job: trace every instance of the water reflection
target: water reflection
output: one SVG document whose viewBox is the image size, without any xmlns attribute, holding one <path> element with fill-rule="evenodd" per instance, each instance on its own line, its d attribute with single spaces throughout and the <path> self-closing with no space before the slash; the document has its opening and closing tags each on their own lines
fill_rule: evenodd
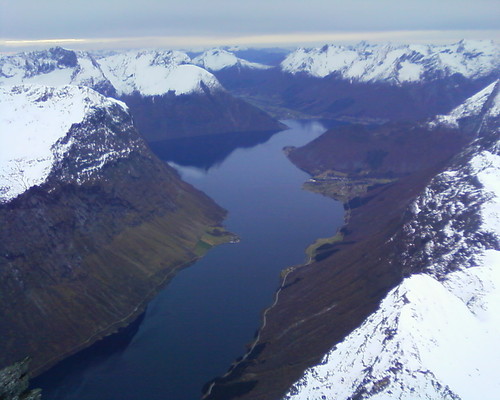
<svg viewBox="0 0 500 400">
<path fill-rule="evenodd" d="M 197 137 L 181 138 L 167 140 L 160 142 L 155 142 L 152 149 L 160 159 L 183 166 L 191 166 L 206 170 L 220 164 L 234 151 L 239 148 L 249 148 L 266 142 L 279 131 L 268 131 L 266 132 L 256 132 L 230 133 Z"/>
<path fill-rule="evenodd" d="M 125 327 L 120 329 L 115 333 L 95 343 L 91 346 L 65 359 L 59 363 L 48 372 L 40 377 L 34 378 L 31 382 L 31 387 L 36 388 L 44 385 L 48 376 L 54 388 L 56 388 L 55 393 L 59 392 L 64 393 L 69 388 L 77 387 L 81 382 L 85 380 L 85 375 L 89 370 L 93 370 L 97 367 L 104 361 L 113 357 L 118 358 L 122 352 L 126 350 L 137 333 L 145 316 L 144 312 L 134 321 Z"/>
</svg>

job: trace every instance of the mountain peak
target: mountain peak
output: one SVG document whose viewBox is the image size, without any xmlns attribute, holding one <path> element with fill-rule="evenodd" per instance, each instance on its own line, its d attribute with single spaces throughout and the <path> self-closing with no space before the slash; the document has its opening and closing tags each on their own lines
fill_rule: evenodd
<svg viewBox="0 0 500 400">
<path fill-rule="evenodd" d="M 2 112 L 0 116 L 0 147 L 5 150 L 0 155 L 0 202 L 10 201 L 33 186 L 43 184 L 54 170 L 56 164 L 63 160 L 67 152 L 79 142 L 69 133 L 74 125 L 83 123 L 85 119 L 101 110 L 111 113 L 129 114 L 124 103 L 103 96 L 88 87 L 66 85 L 59 88 L 39 85 L 21 85 L 11 87 L 0 87 L 0 102 L 2 106 Z M 105 150 L 109 157 L 113 150 L 110 148 Z M 99 155 L 93 154 L 97 160 Z"/>
<path fill-rule="evenodd" d="M 176 95 L 202 92 L 206 88 L 213 90 L 222 90 L 222 86 L 212 74 L 200 67 L 188 64 L 191 60 L 187 54 L 177 51 L 149 51 L 133 51 L 112 55 L 99 60 L 103 70 L 117 90 L 118 95 L 127 95 L 137 92 L 144 96 L 162 95 L 172 91 Z"/>
<path fill-rule="evenodd" d="M 218 71 L 224 69 L 233 67 L 255 69 L 267 69 L 272 67 L 261 64 L 250 62 L 238 57 L 233 53 L 227 50 L 220 48 L 213 48 L 205 52 L 193 59 L 193 63 L 209 70 L 214 71 Z"/>
<path fill-rule="evenodd" d="M 466 100 L 466 101 L 454 109 L 447 115 L 438 115 L 430 124 L 431 127 L 439 125 L 444 125 L 452 127 L 459 127 L 461 122 L 467 119 L 476 117 L 491 118 L 498 118 L 500 115 L 500 95 L 499 91 L 500 87 L 500 80 L 497 80 Z"/>
</svg>

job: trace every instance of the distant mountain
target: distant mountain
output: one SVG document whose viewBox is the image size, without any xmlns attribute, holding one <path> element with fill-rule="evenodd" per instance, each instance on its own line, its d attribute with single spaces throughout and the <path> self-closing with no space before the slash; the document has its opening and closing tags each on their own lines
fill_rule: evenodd
<svg viewBox="0 0 500 400">
<path fill-rule="evenodd" d="M 281 69 L 290 74 L 304 73 L 311 76 L 322 78 L 333 74 L 342 79 L 359 82 L 385 82 L 391 84 L 400 85 L 405 83 L 430 81 L 458 75 L 468 79 L 476 79 L 488 76 L 498 71 L 500 63 L 500 47 L 492 41 L 462 41 L 451 45 L 407 45 L 381 44 L 373 45 L 363 42 L 353 46 L 326 45 L 320 48 L 305 49 L 301 48 L 290 54 L 281 64 Z"/>
<path fill-rule="evenodd" d="M 302 152 L 301 160 L 318 174 L 314 182 L 320 192 L 337 198 L 345 196 L 346 223 L 333 238 L 325 239 L 309 248 L 312 261 L 305 265 L 285 271 L 274 305 L 266 311 L 266 321 L 249 353 L 231 367 L 228 373 L 207 385 L 207 399 L 298 400 L 337 399 L 495 399 L 499 388 L 495 373 L 500 355 L 496 340 L 500 332 L 498 313 L 500 250 L 500 130 L 499 85 L 498 81 L 473 96 L 448 114 L 414 126 L 396 130 L 394 144 L 386 153 L 353 153 L 352 147 L 363 146 L 370 135 L 364 129 L 348 143 L 342 133 L 326 133 L 329 139 L 297 149 L 286 149 L 290 154 Z M 404 166 L 410 150 L 403 133 L 410 132 L 410 142 L 420 135 L 422 161 L 404 174 L 388 179 L 385 168 Z M 452 150 L 446 145 L 433 142 L 438 136 L 454 134 L 461 143 Z M 371 131 L 383 145 L 394 128 L 380 127 Z M 358 193 L 341 191 L 345 186 L 356 186 Z M 401 157 L 392 158 L 398 150 L 397 141 L 402 145 Z M 354 156 L 341 158 L 343 152 Z"/>
<path fill-rule="evenodd" d="M 495 399 L 500 388 L 496 373 L 500 352 L 497 342 L 500 331 L 499 305 L 500 287 L 500 135 L 500 107 L 499 82 L 484 90 L 448 115 L 439 117 L 435 124 L 455 122 L 458 114 L 462 119 L 475 117 L 478 139 L 450 163 L 448 167 L 431 181 L 409 207 L 399 234 L 390 239 L 402 244 L 395 261 L 400 265 L 406 278 L 385 297 L 377 311 L 326 355 L 320 364 L 306 371 L 303 378 L 296 383 L 285 398 L 292 400 L 311 400 L 321 398 L 350 399 L 400 399 L 404 398 L 453 399 Z"/>
<path fill-rule="evenodd" d="M 177 51 L 145 51 L 141 50 L 115 54 L 107 57 L 101 58 L 99 62 L 103 71 L 113 84 L 116 89 L 118 96 L 130 95 L 136 93 L 142 96 L 160 96 L 172 92 L 175 96 L 190 94 L 203 94 L 205 89 L 218 91 L 223 89 L 215 77 L 206 70 L 193 65 L 188 65 L 191 61 L 187 54 Z"/>
<path fill-rule="evenodd" d="M 191 60 L 184 53 L 174 52 L 139 51 L 113 55 L 100 60 L 103 69 L 117 89 L 118 97 L 128 104 L 134 117 L 135 125 L 148 141 L 155 142 L 175 138 L 243 132 L 280 131 L 284 126 L 257 108 L 229 94 L 211 73 L 200 67 L 186 63 Z"/>
<path fill-rule="evenodd" d="M 156 141 L 179 137 L 255 131 L 270 131 L 283 129 L 284 126 L 254 106 L 234 97 L 223 88 L 214 75 L 202 68 L 191 64 L 191 60 L 187 54 L 177 51 L 160 51 L 146 50 L 101 54 L 95 57 L 85 52 L 78 52 L 57 48 L 43 51 L 0 57 L 0 85 L 13 85 L 21 83 L 59 85 L 73 84 L 88 86 L 105 95 L 109 95 L 124 101 L 129 105 L 137 127 L 147 140 Z"/>
<path fill-rule="evenodd" d="M 2 338 L 0 342 L 0 368 L 30 356 L 35 373 L 48 368 L 59 360 L 109 334 L 134 319 L 159 286 L 171 279 L 179 269 L 202 254 L 198 246 L 220 222 L 225 212 L 203 194 L 181 180 L 174 170 L 154 156 L 133 125 L 131 116 L 125 103 L 103 96 L 88 87 L 80 86 L 51 87 L 38 85 L 0 86 L 0 149 L 0 225 L 0 300 L 2 304 L 0 315 Z"/>
<path fill-rule="evenodd" d="M 67 50 L 59 47 L 55 47 L 47 50 L 28 52 L 14 55 L 0 56 L 0 85 L 38 84 L 55 86 L 71 84 L 87 86 L 107 96 L 112 96 L 116 94 L 115 89 L 103 72 L 95 59 L 88 52 Z"/>
<path fill-rule="evenodd" d="M 211 71 L 217 71 L 228 68 L 235 68 L 242 69 L 240 68 L 257 69 L 268 69 L 272 67 L 262 64 L 248 61 L 238 57 L 233 53 L 223 49 L 215 48 L 206 51 L 192 60 L 193 63 Z"/>
<path fill-rule="evenodd" d="M 234 94 L 246 99 L 278 117 L 296 118 L 313 117 L 344 119 L 352 122 L 377 123 L 389 121 L 417 121 L 431 117 L 437 113 L 445 114 L 497 78 L 500 70 L 500 60 L 498 44 L 490 41 L 463 41 L 450 45 L 395 45 L 390 43 L 373 45 L 365 43 L 351 46 L 326 45 L 320 48 L 298 49 L 290 53 L 281 63 L 279 67 L 266 70 L 221 70 L 214 73 L 223 85 Z"/>
</svg>

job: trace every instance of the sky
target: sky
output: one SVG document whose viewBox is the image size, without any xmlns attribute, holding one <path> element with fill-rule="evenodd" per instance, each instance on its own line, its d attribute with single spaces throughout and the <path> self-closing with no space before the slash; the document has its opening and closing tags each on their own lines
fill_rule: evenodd
<svg viewBox="0 0 500 400">
<path fill-rule="evenodd" d="M 153 47 L 190 48 L 225 45 L 260 46 L 282 46 L 332 42 L 383 41 L 446 43 L 463 39 L 500 39 L 500 0 L 266 0 L 22 0 L 0 0 L 0 50 L 9 51 L 61 45 L 66 47 L 87 49 Z"/>
</svg>

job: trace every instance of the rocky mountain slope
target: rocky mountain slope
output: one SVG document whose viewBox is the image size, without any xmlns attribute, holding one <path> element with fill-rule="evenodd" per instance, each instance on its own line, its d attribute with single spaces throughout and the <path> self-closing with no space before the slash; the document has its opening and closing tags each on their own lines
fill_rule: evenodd
<svg viewBox="0 0 500 400">
<path fill-rule="evenodd" d="M 29 377 L 28 373 L 29 365 L 29 358 L 4 368 L 0 370 L 0 397 L 4 400 L 41 400 L 41 393 L 40 389 L 29 390 Z"/>
<path fill-rule="evenodd" d="M 498 84 L 488 87 L 446 116 L 438 117 L 433 126 L 444 122 L 458 124 L 466 119 L 477 118 L 481 119 L 477 140 L 453 161 L 450 166 L 432 180 L 410 206 L 400 232 L 391 239 L 401 243 L 398 259 L 407 277 L 384 298 L 376 312 L 328 353 L 319 365 L 307 370 L 303 378 L 296 383 L 285 398 L 290 399 L 313 399 L 324 398 L 347 399 L 403 399 L 416 397 L 430 399 L 495 399 L 500 388 L 496 373 L 500 352 L 496 339 L 500 333 L 499 305 L 500 291 L 500 136 L 500 98 Z"/>
<path fill-rule="evenodd" d="M 211 234 L 224 215 L 224 211 L 203 194 L 180 180 L 176 172 L 154 156 L 134 127 L 127 107 L 121 102 L 104 97 L 87 87 L 65 86 L 57 88 L 44 86 L 23 85 L 0 89 L 0 146 L 3 150 L 1 154 L 0 251 L 0 322 L 2 337 L 0 344 L 0 366 L 9 365 L 29 355 L 33 359 L 32 368 L 37 373 L 127 323 L 140 313 L 146 301 L 182 267 L 202 254 L 200 243 L 214 244 Z"/>
<path fill-rule="evenodd" d="M 494 338 L 498 336 L 498 273 L 499 259 L 498 144 L 499 140 L 498 87 L 496 83 L 461 107 L 454 110 L 451 115 L 460 114 L 458 134 L 468 136 L 469 142 L 451 156 L 423 165 L 401 179 L 383 184 L 368 185 L 367 191 L 346 202 L 346 224 L 335 237 L 317 249 L 310 264 L 286 271 L 274 304 L 266 313 L 266 324 L 244 358 L 234 364 L 226 375 L 207 385 L 206 399 L 333 399 L 494 398 L 498 389 L 494 373 L 499 357 Z M 427 128 L 436 133 L 442 128 L 439 121 L 450 117 L 438 117 Z M 474 112 L 460 113 L 465 108 Z M 310 160 L 316 159 L 311 151 Z"/>
<path fill-rule="evenodd" d="M 114 53 L 96 58 L 85 52 L 77 52 L 60 48 L 54 48 L 48 50 L 0 57 L 0 85 L 14 85 L 22 83 L 57 85 L 73 84 L 88 86 L 105 95 L 110 95 L 127 103 L 133 116 L 137 127 L 147 140 L 156 141 L 180 137 L 207 135 L 235 132 L 270 131 L 284 129 L 283 125 L 270 117 L 266 113 L 242 100 L 235 98 L 222 87 L 215 76 L 206 70 L 193 64 L 189 56 L 183 52 L 144 50 Z"/>
</svg>

